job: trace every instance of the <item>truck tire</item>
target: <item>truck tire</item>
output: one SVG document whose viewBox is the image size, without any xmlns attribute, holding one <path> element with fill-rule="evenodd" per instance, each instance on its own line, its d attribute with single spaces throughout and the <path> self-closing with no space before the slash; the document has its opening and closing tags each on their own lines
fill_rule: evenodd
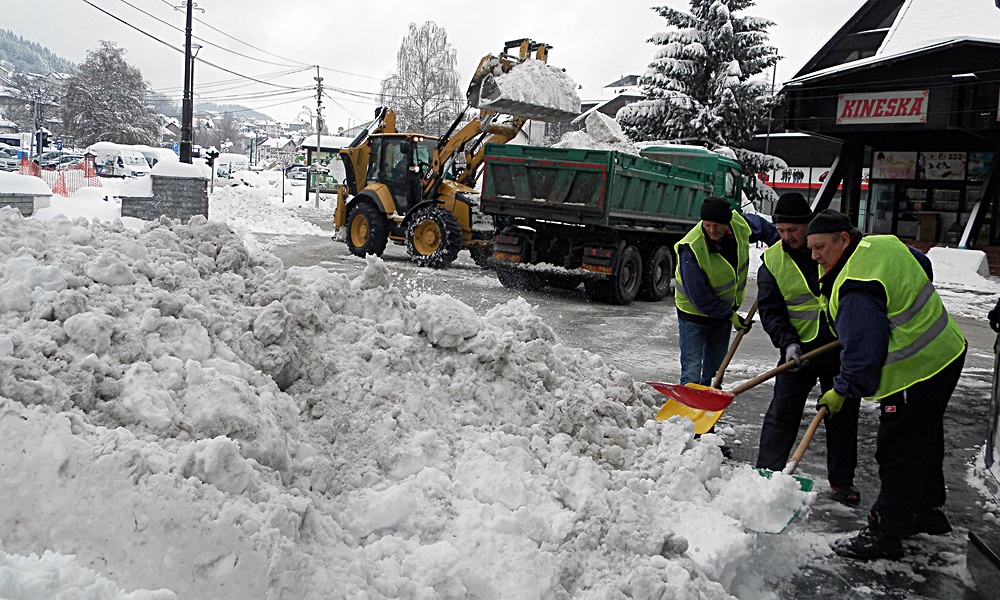
<svg viewBox="0 0 1000 600">
<path fill-rule="evenodd" d="M 387 246 L 389 225 L 386 216 L 370 202 L 362 201 L 352 205 L 349 211 L 347 221 L 347 244 L 351 253 L 357 256 L 373 255 L 381 256 Z"/>
<path fill-rule="evenodd" d="M 660 246 L 651 253 L 643 257 L 643 272 L 639 297 L 643 300 L 657 302 L 668 296 L 671 290 L 670 284 L 674 271 L 673 260 L 671 250 L 668 246 Z"/>
<path fill-rule="evenodd" d="M 626 246 L 621 252 L 616 262 L 612 275 L 604 280 L 590 281 L 585 281 L 585 290 L 589 299 L 616 305 L 630 305 L 637 297 L 641 286 L 642 272 L 642 258 L 636 246 Z"/>
<path fill-rule="evenodd" d="M 421 266 L 438 268 L 447 266 L 456 259 L 461 248 L 462 230 L 457 218 L 444 208 L 437 206 L 428 206 L 419 210 L 413 215 L 406 232 L 406 245 L 408 254 L 415 263 Z"/>
<path fill-rule="evenodd" d="M 547 276 L 537 273 L 516 269 L 500 267 L 496 269 L 498 279 L 505 288 L 523 291 L 538 291 L 545 287 L 548 283 Z"/>
</svg>

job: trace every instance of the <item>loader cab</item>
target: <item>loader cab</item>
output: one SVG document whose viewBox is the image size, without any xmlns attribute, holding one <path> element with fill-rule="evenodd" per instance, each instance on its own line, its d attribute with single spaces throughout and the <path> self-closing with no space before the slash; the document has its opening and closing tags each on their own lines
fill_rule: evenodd
<svg viewBox="0 0 1000 600">
<path fill-rule="evenodd" d="M 370 143 L 369 162 L 367 172 L 369 183 L 381 183 L 387 186 L 391 192 L 396 206 L 404 212 L 421 201 L 422 195 L 422 184 L 436 144 L 436 139 L 414 134 L 386 134 L 371 136 Z"/>
</svg>

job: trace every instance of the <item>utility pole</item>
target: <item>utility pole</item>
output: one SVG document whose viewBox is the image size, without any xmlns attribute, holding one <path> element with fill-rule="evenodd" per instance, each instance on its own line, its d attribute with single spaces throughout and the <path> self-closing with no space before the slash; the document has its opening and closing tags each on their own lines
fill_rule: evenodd
<svg viewBox="0 0 1000 600">
<path fill-rule="evenodd" d="M 320 200 L 319 183 L 318 157 L 321 146 L 321 133 L 323 124 L 322 117 L 322 96 L 323 90 L 322 85 L 323 79 L 320 75 L 320 67 L 316 65 L 317 75 L 314 79 L 317 83 L 317 104 L 316 125 L 317 129 L 316 136 L 316 150 L 313 156 L 309 170 L 314 180 L 315 196 L 314 207 L 318 209 Z M 307 179 L 306 194 L 307 194 L 306 201 L 308 204 L 308 198 L 309 188 Z"/>
<path fill-rule="evenodd" d="M 193 105 L 193 67 L 194 57 L 192 53 L 192 33 L 193 11 L 197 6 L 193 0 L 183 0 L 180 7 L 173 7 L 178 11 L 186 8 L 185 47 L 185 59 L 184 88 L 182 104 L 182 137 L 180 145 L 180 161 L 188 164 L 192 162 Z M 197 9 L 205 12 L 203 8 Z"/>
</svg>

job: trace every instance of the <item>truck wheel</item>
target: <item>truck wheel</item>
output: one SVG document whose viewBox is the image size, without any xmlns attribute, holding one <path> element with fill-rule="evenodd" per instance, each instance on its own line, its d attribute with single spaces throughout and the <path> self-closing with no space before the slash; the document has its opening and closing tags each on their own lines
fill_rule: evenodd
<svg viewBox="0 0 1000 600">
<path fill-rule="evenodd" d="M 638 295 L 641 286 L 642 270 L 642 261 L 639 251 L 633 246 L 626 246 L 622 251 L 616 262 L 613 274 L 606 279 L 597 281 L 585 281 L 585 288 L 587 295 L 590 299 L 616 305 L 630 305 Z"/>
<path fill-rule="evenodd" d="M 547 277 L 541 274 L 537 273 L 508 268 L 497 268 L 496 271 L 498 279 L 503 286 L 509 289 L 513 289 L 523 291 L 538 291 L 545 287 L 547 283 Z"/>
<path fill-rule="evenodd" d="M 406 232 L 406 241 L 407 251 L 412 260 L 420 266 L 439 268 L 449 265 L 456 259 L 461 248 L 462 232 L 461 227 L 456 217 L 444 208 L 437 206 L 427 206 L 414 214 Z"/>
<path fill-rule="evenodd" d="M 347 243 L 351 253 L 358 256 L 364 256 L 370 254 L 381 256 L 385 249 L 388 239 L 388 222 L 384 214 L 371 203 L 363 201 L 352 205 L 347 217 Z"/>
<path fill-rule="evenodd" d="M 643 262 L 642 280 L 639 297 L 643 300 L 657 302 L 668 296 L 671 290 L 670 285 L 674 270 L 672 256 L 670 248 L 666 246 L 660 246 L 650 255 L 645 256 Z"/>
</svg>

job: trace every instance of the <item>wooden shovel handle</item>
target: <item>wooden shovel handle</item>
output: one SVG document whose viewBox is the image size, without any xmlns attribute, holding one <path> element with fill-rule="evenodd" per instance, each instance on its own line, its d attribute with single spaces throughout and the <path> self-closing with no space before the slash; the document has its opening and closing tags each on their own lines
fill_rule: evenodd
<svg viewBox="0 0 1000 600">
<path fill-rule="evenodd" d="M 812 420 L 803 437 L 789 461 L 783 472 L 789 474 L 793 474 L 809 446 L 816 430 L 819 424 L 823 419 L 828 411 L 826 405 L 821 405 L 816 415 Z"/>
<path fill-rule="evenodd" d="M 742 339 L 749 331 L 745 329 L 741 329 L 737 333 L 725 357 L 717 371 L 713 380 L 712 387 L 720 389 L 722 384 L 724 375 Z M 758 307 L 758 303 L 756 299 L 749 310 L 746 317 L 748 321 L 752 319 L 756 312 Z"/>
<path fill-rule="evenodd" d="M 768 380 L 785 371 L 795 367 L 798 363 L 793 360 L 791 360 L 734 388 L 731 393 L 735 396 L 748 390 Z M 840 341 L 834 341 L 804 354 L 800 357 L 800 361 L 807 360 L 821 355 L 827 352 L 841 347 Z"/>
</svg>

